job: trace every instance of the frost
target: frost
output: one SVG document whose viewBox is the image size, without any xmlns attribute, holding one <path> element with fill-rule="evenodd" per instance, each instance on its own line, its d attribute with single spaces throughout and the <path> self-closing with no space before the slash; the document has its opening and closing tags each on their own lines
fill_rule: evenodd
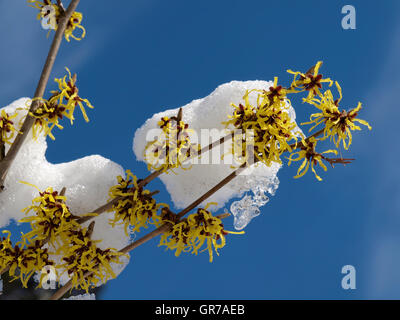
<svg viewBox="0 0 400 320">
<path fill-rule="evenodd" d="M 222 207 L 233 198 L 241 197 L 250 190 L 254 192 L 254 197 L 247 196 L 233 206 L 236 214 L 236 225 L 240 228 L 245 227 L 251 219 L 259 214 L 259 207 L 266 204 L 269 200 L 266 193 L 274 194 L 279 184 L 277 174 L 281 165 L 274 162 L 270 167 L 260 164 L 253 165 L 204 202 L 217 202 L 218 206 L 213 206 L 209 209 L 215 210 Z M 240 104 L 247 89 L 268 89 L 274 83 L 265 81 L 233 81 L 221 85 L 207 97 L 193 101 L 183 107 L 183 121 L 189 124 L 189 127 L 199 133 L 201 129 L 216 129 L 221 130 L 226 127 L 220 122 L 227 121 L 227 116 L 232 114 L 233 110 L 231 103 Z M 217 184 L 233 171 L 230 163 L 215 164 L 200 164 L 193 165 L 190 170 L 176 169 L 175 173 L 163 174 L 160 178 L 165 185 L 176 207 L 181 208 L 185 207 Z M 176 116 L 180 108 L 175 108 L 156 114 L 145 122 L 143 126 L 136 131 L 133 143 L 133 150 L 138 160 L 144 161 L 144 152 L 147 141 L 146 136 L 153 129 L 157 128 L 157 122 L 164 116 Z M 287 101 L 289 109 L 288 113 L 294 121 L 296 117 L 295 111 Z M 256 106 L 256 95 L 250 95 L 250 102 Z M 203 147 L 209 144 L 200 141 Z M 229 140 L 223 146 L 230 145 Z M 297 132 L 302 131 L 296 127 Z"/>
<path fill-rule="evenodd" d="M 275 193 L 279 185 L 279 180 L 277 177 L 273 177 L 272 179 L 264 177 L 259 177 L 255 176 L 254 178 L 247 181 L 247 185 L 254 195 L 252 196 L 246 194 L 241 200 L 236 201 L 231 204 L 230 210 L 234 217 L 234 225 L 235 229 L 240 230 L 244 229 L 248 225 L 252 219 L 260 214 L 260 208 L 269 202 L 269 198 L 267 194 L 268 193 L 273 196 Z"/>
<path fill-rule="evenodd" d="M 240 230 L 246 227 L 247 225 L 252 219 L 260 214 L 260 210 L 258 206 L 254 205 L 254 202 L 251 196 L 247 195 L 239 201 L 235 201 L 231 206 L 231 211 L 234 216 L 234 225 L 235 229 Z"/>
<path fill-rule="evenodd" d="M 16 221 L 25 216 L 21 210 L 31 204 L 32 199 L 38 196 L 38 191 L 34 188 L 21 183 L 20 181 L 32 183 L 42 190 L 51 187 L 59 191 L 66 186 L 67 204 L 73 214 L 79 216 L 88 213 L 104 204 L 108 201 L 108 194 L 109 188 L 117 183 L 116 177 L 120 175 L 124 176 L 123 168 L 110 160 L 97 155 L 90 156 L 67 163 L 52 164 L 47 161 L 45 155 L 47 147 L 46 138 L 41 134 L 35 142 L 31 132 L 27 138 L 10 169 L 5 182 L 5 190 L 0 193 L 0 228 L 6 227 L 12 218 Z M 101 249 L 114 248 L 118 250 L 126 246 L 131 239 L 125 235 L 122 225 L 113 227 L 108 223 L 112 213 L 104 213 L 94 219 L 96 225 L 91 239 L 102 240 L 98 245 Z M 21 98 L 3 109 L 8 113 L 13 114 L 15 110 L 25 108 L 29 103 L 29 98 Z M 28 112 L 24 110 L 18 110 L 19 116 L 13 121 L 16 125 L 20 124 L 23 117 Z M 121 272 L 128 262 L 127 259 L 123 265 L 112 266 L 117 275 Z M 61 283 L 68 281 L 68 276 L 63 276 Z"/>
<path fill-rule="evenodd" d="M 96 300 L 96 298 L 95 294 L 84 294 L 80 295 L 72 296 L 70 297 L 62 300 Z"/>
</svg>

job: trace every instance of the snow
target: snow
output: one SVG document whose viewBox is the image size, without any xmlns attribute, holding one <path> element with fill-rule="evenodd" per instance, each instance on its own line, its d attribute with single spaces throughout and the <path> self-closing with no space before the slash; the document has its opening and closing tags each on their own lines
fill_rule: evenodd
<svg viewBox="0 0 400 320">
<path fill-rule="evenodd" d="M 17 220 L 25 216 L 21 210 L 31 204 L 32 199 L 38 196 L 38 191 L 34 188 L 18 182 L 23 181 L 36 185 L 41 190 L 51 187 L 59 191 L 66 186 L 67 204 L 73 214 L 79 216 L 88 213 L 104 204 L 108 201 L 109 188 L 117 183 L 116 177 L 120 175 L 124 176 L 123 168 L 110 160 L 97 155 L 88 156 L 68 163 L 55 164 L 49 163 L 46 159 L 45 154 L 47 147 L 46 138 L 41 134 L 35 142 L 31 132 L 27 138 L 10 169 L 5 182 L 5 190 L 0 193 L 0 228 L 6 227 L 12 219 Z M 102 249 L 113 248 L 118 250 L 124 247 L 130 242 L 130 238 L 126 236 L 122 226 L 113 227 L 108 223 L 112 213 L 104 213 L 94 219 L 96 225 L 91 239 L 103 241 L 97 245 Z M 23 108 L 31 102 L 28 98 L 21 98 L 4 108 L 6 112 L 12 114 L 19 108 Z M 21 125 L 21 119 L 26 114 L 27 110 L 18 110 L 19 116 L 13 123 Z M 129 261 L 127 259 L 123 266 L 119 265 L 112 267 L 118 275 Z M 68 279 L 64 277 L 61 282 L 65 283 Z M 86 226 L 91 222 L 87 222 L 84 226 Z"/>
<path fill-rule="evenodd" d="M 259 207 L 266 204 L 268 200 L 266 192 L 273 194 L 279 185 L 277 174 L 282 165 L 274 163 L 269 167 L 263 164 L 256 164 L 247 169 L 243 173 L 212 196 L 201 205 L 210 202 L 217 202 L 219 206 L 213 206 L 212 211 L 222 207 L 233 198 L 242 197 L 246 192 L 251 191 L 255 192 L 254 197 L 246 196 L 239 202 L 233 204 L 231 208 L 235 217 L 235 227 L 241 229 L 245 227 L 253 217 L 259 214 Z M 208 129 L 222 132 L 225 127 L 221 122 L 229 120 L 227 116 L 232 114 L 233 110 L 231 103 L 240 104 L 247 89 L 268 89 L 274 83 L 265 81 L 232 81 L 232 82 L 220 85 L 217 89 L 205 98 L 194 100 L 183 107 L 183 121 L 201 137 L 201 130 Z M 174 170 L 177 174 L 172 173 L 164 174 L 160 177 L 171 197 L 173 203 L 179 209 L 187 206 L 218 183 L 233 171 L 229 161 L 232 157 L 226 157 L 226 163 L 212 163 L 202 164 L 202 160 L 187 171 L 180 168 Z M 133 151 L 139 161 L 144 161 L 144 152 L 146 144 L 155 138 L 152 133 L 157 127 L 157 122 L 164 116 L 170 117 L 177 115 L 179 108 L 174 108 L 156 114 L 145 122 L 143 126 L 136 131 L 133 142 Z M 288 112 L 292 120 L 296 119 L 295 111 L 287 100 L 289 108 Z M 227 140 L 221 149 L 221 154 L 228 150 L 230 144 Z M 209 144 L 208 139 L 205 143 L 200 138 L 192 142 L 200 142 L 203 147 Z M 250 95 L 250 102 L 256 106 L 256 95 Z M 212 142 L 225 135 L 213 137 Z M 202 159 L 208 159 L 203 154 Z"/>
<path fill-rule="evenodd" d="M 96 298 L 95 294 L 84 294 L 80 295 L 72 296 L 70 297 L 62 300 L 96 300 Z"/>
</svg>

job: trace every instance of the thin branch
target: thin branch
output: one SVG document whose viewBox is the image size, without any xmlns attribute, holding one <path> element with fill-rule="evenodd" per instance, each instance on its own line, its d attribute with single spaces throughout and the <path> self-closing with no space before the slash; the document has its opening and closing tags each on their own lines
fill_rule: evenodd
<svg viewBox="0 0 400 320">
<path fill-rule="evenodd" d="M 122 196 L 114 199 L 102 206 L 91 212 L 97 214 L 97 216 L 88 216 L 78 219 L 78 223 L 82 224 L 95 218 L 99 215 L 109 210 L 123 198 Z M 216 141 L 211 143 L 207 146 L 201 149 L 199 153 L 189 158 L 188 161 L 212 149 L 217 146 L 221 145 L 229 139 L 233 138 L 233 132 Z M 138 183 L 138 187 L 140 188 L 145 186 L 153 180 L 165 172 L 161 169 L 156 171 L 155 171 L 145 178 Z"/>
<path fill-rule="evenodd" d="M 0 161 L 4 159 L 5 155 L 5 143 L 2 141 L 0 141 Z M 0 138 L 1 140 L 1 136 Z"/>
<path fill-rule="evenodd" d="M 35 93 L 34 98 L 31 104 L 30 109 L 20 130 L 20 134 L 17 135 L 12 145 L 4 158 L 0 163 L 0 186 L 3 186 L 9 169 L 21 148 L 36 119 L 28 114 L 35 111 L 40 106 L 40 100 L 44 95 L 51 72 L 63 38 L 66 27 L 71 16 L 75 10 L 80 0 L 72 0 L 67 10 L 62 14 L 51 46 L 44 66 Z"/>
<path fill-rule="evenodd" d="M 312 138 L 313 137 L 317 137 L 323 134 L 323 133 L 325 129 L 325 127 L 321 129 L 313 134 L 309 136 L 305 139 L 306 142 Z M 293 149 L 293 148 L 297 148 L 299 147 L 299 143 L 297 142 L 294 143 L 292 143 L 292 144 L 288 146 Z"/>
<path fill-rule="evenodd" d="M 60 196 L 65 196 L 66 191 L 66 187 L 63 187 L 61 191 L 60 192 Z"/>
<path fill-rule="evenodd" d="M 60 8 L 62 12 L 65 12 L 65 8 L 61 0 L 57 0 L 57 3 Z"/>
<path fill-rule="evenodd" d="M 95 222 L 96 221 L 92 221 L 89 225 L 88 229 L 87 230 L 87 237 L 90 238 L 91 238 L 92 235 L 94 230 Z"/>
<path fill-rule="evenodd" d="M 178 217 L 179 219 L 195 208 L 204 201 L 214 194 L 240 174 L 246 167 L 247 163 L 245 163 L 242 165 L 225 178 L 219 183 L 204 194 L 180 212 L 178 213 Z"/>
</svg>

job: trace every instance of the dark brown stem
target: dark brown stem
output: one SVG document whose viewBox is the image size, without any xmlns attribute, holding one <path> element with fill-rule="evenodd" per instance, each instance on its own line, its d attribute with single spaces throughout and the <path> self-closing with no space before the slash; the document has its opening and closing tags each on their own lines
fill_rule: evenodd
<svg viewBox="0 0 400 320">
<path fill-rule="evenodd" d="M 60 196 L 65 196 L 66 191 L 66 187 L 63 187 L 61 191 L 60 192 Z"/>
<path fill-rule="evenodd" d="M 91 238 L 92 235 L 94 230 L 95 225 L 95 221 L 92 221 L 89 225 L 87 231 L 87 237 L 90 238 Z"/>
<path fill-rule="evenodd" d="M 14 141 L 3 160 L 0 163 L 0 187 L 4 185 L 7 173 L 17 155 L 21 148 L 35 121 L 35 118 L 29 115 L 37 109 L 40 104 L 40 100 L 43 96 L 57 55 L 61 44 L 68 21 L 75 10 L 80 0 L 72 0 L 67 10 L 61 14 L 60 20 L 51 46 L 36 89 L 33 100 L 31 104 L 30 109 L 20 130 L 20 132 L 16 137 Z"/>
<path fill-rule="evenodd" d="M 65 8 L 61 0 L 57 0 L 57 3 L 60 8 L 62 12 L 65 12 Z"/>
<path fill-rule="evenodd" d="M 2 141 L 0 141 L 0 161 L 2 161 L 4 159 L 5 155 L 5 143 Z M 1 136 L 0 138 L 1 140 Z"/>
</svg>

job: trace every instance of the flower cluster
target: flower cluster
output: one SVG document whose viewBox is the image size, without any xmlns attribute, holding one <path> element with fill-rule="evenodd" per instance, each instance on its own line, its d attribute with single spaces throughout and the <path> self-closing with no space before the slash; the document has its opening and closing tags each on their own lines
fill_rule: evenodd
<svg viewBox="0 0 400 320">
<path fill-rule="evenodd" d="M 60 277 L 66 272 L 71 279 L 74 288 L 79 288 L 87 291 L 100 281 L 104 282 L 116 276 L 109 264 L 114 263 L 123 263 L 119 260 L 123 254 L 112 248 L 102 250 L 97 245 L 101 240 L 95 241 L 90 239 L 94 226 L 94 222 L 87 228 L 82 228 L 78 221 L 78 217 L 73 215 L 66 204 L 66 197 L 49 187 L 43 192 L 39 190 L 40 196 L 32 200 L 32 205 L 22 211 L 29 213 L 33 210 L 34 214 L 19 221 L 30 223 L 32 230 L 26 234 L 22 234 L 22 240 L 13 247 L 10 238 L 10 233 L 6 231 L 2 233 L 8 233 L 8 237 L 1 239 L 0 248 L 0 272 L 8 269 L 11 276 L 15 278 L 20 278 L 25 288 L 28 281 L 34 273 L 42 271 L 44 267 L 52 266 L 57 270 L 62 270 Z M 49 259 L 49 254 L 62 257 L 62 263 L 56 263 Z M 47 244 L 52 246 L 55 252 L 50 254 L 45 246 Z"/>
<path fill-rule="evenodd" d="M 322 154 L 327 153 L 333 153 L 337 154 L 337 150 L 330 150 L 320 153 L 315 151 L 318 135 L 324 135 L 318 140 L 332 139 L 337 149 L 341 143 L 347 151 L 352 142 L 352 131 L 362 129 L 354 123 L 363 124 L 371 130 L 371 126 L 366 121 L 356 118 L 361 108 L 361 103 L 358 103 L 357 107 L 348 111 L 339 109 L 339 104 L 342 99 L 342 91 L 340 85 L 329 78 L 324 78 L 319 72 L 322 62 L 320 61 L 305 73 L 297 71 L 288 70 L 288 73 L 293 74 L 294 78 L 289 88 L 285 88 L 277 84 L 277 78 L 274 79 L 274 84 L 267 90 L 248 90 L 243 97 L 244 103 L 237 105 L 232 103 L 234 110 L 233 115 L 229 115 L 229 121 L 225 122 L 226 127 L 231 125 L 235 128 L 246 132 L 246 138 L 235 135 L 233 153 L 236 159 L 242 162 L 250 160 L 255 160 L 250 163 L 259 161 L 268 166 L 273 162 L 282 163 L 280 157 L 285 152 L 290 152 L 289 162 L 304 160 L 298 170 L 296 178 L 303 176 L 308 170 L 310 165 L 318 180 L 322 180 L 315 172 L 314 166 L 319 164 L 324 170 L 328 170 L 321 160 L 328 161 L 331 165 L 339 163 L 345 164 L 354 159 L 328 158 Z M 303 98 L 303 102 L 315 106 L 319 112 L 312 114 L 309 122 L 302 123 L 302 125 L 311 124 L 310 132 L 323 123 L 324 128 L 306 140 L 303 134 L 297 130 L 295 122 L 291 120 L 285 103 L 289 101 L 287 95 L 300 92 L 308 92 L 307 98 Z M 339 99 L 334 99 L 332 91 L 328 89 L 323 93 L 323 83 L 331 87 L 334 82 L 339 94 Z M 257 93 L 256 105 L 251 104 L 249 97 L 252 92 Z M 297 144 L 298 135 L 302 139 L 301 143 Z M 252 140 L 246 139 L 250 132 Z M 289 144 L 291 140 L 297 141 Z M 300 151 L 294 151 L 299 147 Z M 254 154 L 254 159 L 250 158 Z"/>
<path fill-rule="evenodd" d="M 33 210 L 34 215 L 22 219 L 18 222 L 26 223 L 30 223 L 31 231 L 23 236 L 29 243 L 33 239 L 48 242 L 49 244 L 59 246 L 68 242 L 68 231 L 72 230 L 76 230 L 80 228 L 80 224 L 76 221 L 78 217 L 73 215 L 66 204 L 66 197 L 53 190 L 52 188 L 47 188 L 44 192 L 39 191 L 40 196 L 32 200 L 32 205 L 22 210 L 27 214 Z"/>
<path fill-rule="evenodd" d="M 94 108 L 87 99 L 82 99 L 78 94 L 79 91 L 76 85 L 76 74 L 72 77 L 69 69 L 67 67 L 68 79 L 67 81 L 67 75 L 60 79 L 56 78 L 55 81 L 58 85 L 58 90 L 52 91 L 52 95 L 49 100 L 40 99 L 40 106 L 29 114 L 36 119 L 33 128 L 33 136 L 36 138 L 41 131 L 44 131 L 44 134 L 54 140 L 55 138 L 52 131 L 55 126 L 62 130 L 64 128 L 58 123 L 64 116 L 70 120 L 72 125 L 75 119 L 74 116 L 75 109 L 78 105 L 86 122 L 89 122 L 83 103 L 84 103 L 90 108 Z"/>
<path fill-rule="evenodd" d="M 163 207 L 169 207 L 165 204 L 156 202 L 149 190 L 146 190 L 139 186 L 137 178 L 130 170 L 126 170 L 126 179 L 120 176 L 117 177 L 118 181 L 117 185 L 111 187 L 109 195 L 112 200 L 117 199 L 118 200 L 109 211 L 114 211 L 115 213 L 114 220 L 113 218 L 110 222 L 113 227 L 117 224 L 124 224 L 126 235 L 130 235 L 128 231 L 131 226 L 131 232 L 140 232 L 140 228 L 146 228 L 150 225 L 155 225 L 157 228 L 162 222 L 161 217 L 157 214 L 158 210 Z"/>
<path fill-rule="evenodd" d="M 322 61 L 318 61 L 317 64 L 305 73 L 297 71 L 288 70 L 287 72 L 294 75 L 294 79 L 288 91 L 288 92 L 292 93 L 297 92 L 308 91 L 308 96 L 303 101 L 308 101 L 316 96 L 321 96 L 322 83 L 327 83 L 330 87 L 334 82 L 329 78 L 324 79 L 322 74 L 319 74 L 319 70 L 322 65 Z"/>
<path fill-rule="evenodd" d="M 280 156 L 286 151 L 292 152 L 292 150 L 288 142 L 297 139 L 296 134 L 296 123 L 290 117 L 287 109 L 286 100 L 287 90 L 277 84 L 278 79 L 275 77 L 274 84 L 267 90 L 253 90 L 247 91 L 243 97 L 244 103 L 239 105 L 231 104 L 234 108 L 234 112 L 229 121 L 223 123 L 228 127 L 232 125 L 237 129 L 244 131 L 247 134 L 252 133 L 252 141 L 241 139 L 234 142 L 241 144 L 241 148 L 234 148 L 233 152 L 236 158 L 241 159 L 245 158 L 247 162 L 250 157 L 254 156 L 254 161 L 260 161 L 269 167 L 273 161 L 281 163 Z M 257 103 L 254 107 L 250 101 L 250 94 L 257 93 Z"/>
<path fill-rule="evenodd" d="M 25 240 L 22 241 L 13 246 L 10 239 L 11 233 L 8 231 L 2 231 L 9 235 L 5 238 L 1 238 L 0 247 L 0 271 L 9 269 L 9 275 L 14 279 L 20 279 L 23 286 L 26 288 L 29 280 L 36 272 L 40 272 L 45 266 L 50 266 L 55 263 L 49 259 L 48 249 L 42 247 L 42 241 L 37 240 L 30 244 L 27 244 Z"/>
<path fill-rule="evenodd" d="M 30 3 L 30 6 L 39 10 L 37 17 L 37 20 L 48 19 L 48 24 L 51 29 L 57 30 L 61 18 L 64 11 L 59 5 L 54 3 L 50 0 L 45 0 L 41 1 L 37 0 L 28 0 L 28 3 Z M 65 38 L 69 43 L 71 38 L 80 41 L 85 37 L 86 33 L 85 28 L 81 25 L 83 17 L 81 12 L 73 12 L 70 18 L 67 23 L 66 29 L 64 33 Z M 80 37 L 73 34 L 77 28 L 81 30 L 81 34 Z"/>
<path fill-rule="evenodd" d="M 9 235 L 6 237 L 1 237 L 0 240 L 1 240 L 0 245 L 0 273 L 7 268 L 8 268 L 9 264 L 12 260 L 12 255 L 8 254 L 13 250 L 13 247 L 10 239 L 11 233 L 8 231 L 3 231 L 3 234 L 7 233 Z"/>
<path fill-rule="evenodd" d="M 321 124 L 325 124 L 324 133 L 324 139 L 330 137 L 334 142 L 338 149 L 341 141 L 343 143 L 343 147 L 347 150 L 352 142 L 352 136 L 351 131 L 362 129 L 354 123 L 357 122 L 366 126 L 371 130 L 371 126 L 365 120 L 357 119 L 358 112 L 361 110 L 361 103 L 359 102 L 356 108 L 352 109 L 349 111 L 344 110 L 340 111 L 339 108 L 339 104 L 342 99 L 342 91 L 340 86 L 336 81 L 335 84 L 339 93 L 339 98 L 335 100 L 331 91 L 332 90 L 327 90 L 324 94 L 317 98 L 310 99 L 308 102 L 320 110 L 320 112 L 312 114 L 310 117 L 310 121 L 302 124 L 312 124 L 310 131 L 312 130 Z"/>
<path fill-rule="evenodd" d="M 148 164 L 148 169 L 151 170 L 167 172 L 168 171 L 180 167 L 186 170 L 191 168 L 185 167 L 185 162 L 200 151 L 200 145 L 191 143 L 190 136 L 191 131 L 188 124 L 185 123 L 181 120 L 182 116 L 181 108 L 178 117 L 163 117 L 158 123 L 159 128 L 162 129 L 161 135 L 146 145 L 144 155 L 145 159 Z"/>
<path fill-rule="evenodd" d="M 17 113 L 13 114 L 15 115 L 10 115 L 3 110 L 2 109 L 0 116 L 0 145 L 6 144 L 11 144 L 11 142 L 16 132 L 13 121 L 11 120 L 14 119 L 17 115 Z"/>
<path fill-rule="evenodd" d="M 200 249 L 205 245 L 206 247 L 203 251 L 208 250 L 209 256 L 209 261 L 213 262 L 213 253 L 214 249 L 218 256 L 218 249 L 219 249 L 225 246 L 226 242 L 225 236 L 230 233 L 233 234 L 242 234 L 245 232 L 236 232 L 226 231 L 219 217 L 215 217 L 207 210 L 211 203 L 204 208 L 199 208 L 196 213 L 188 216 L 188 218 L 174 224 L 169 232 L 164 233 L 161 237 L 161 240 L 159 246 L 166 246 L 168 249 L 175 250 L 175 256 L 179 256 L 183 252 L 190 252 L 197 255 Z"/>
<path fill-rule="evenodd" d="M 97 283 L 101 282 L 104 283 L 111 278 L 115 278 L 116 276 L 111 266 L 112 263 L 120 264 L 122 263 L 120 259 L 124 254 L 112 248 L 109 248 L 105 250 L 100 249 L 96 244 L 102 241 L 92 241 L 89 229 L 85 228 L 80 230 L 73 230 L 69 232 L 69 245 L 62 247 L 61 251 L 63 256 L 63 264 L 58 267 L 65 269 L 61 276 L 66 271 L 72 282 L 72 288 L 81 289 L 88 291 L 91 287 L 95 287 Z"/>
</svg>

